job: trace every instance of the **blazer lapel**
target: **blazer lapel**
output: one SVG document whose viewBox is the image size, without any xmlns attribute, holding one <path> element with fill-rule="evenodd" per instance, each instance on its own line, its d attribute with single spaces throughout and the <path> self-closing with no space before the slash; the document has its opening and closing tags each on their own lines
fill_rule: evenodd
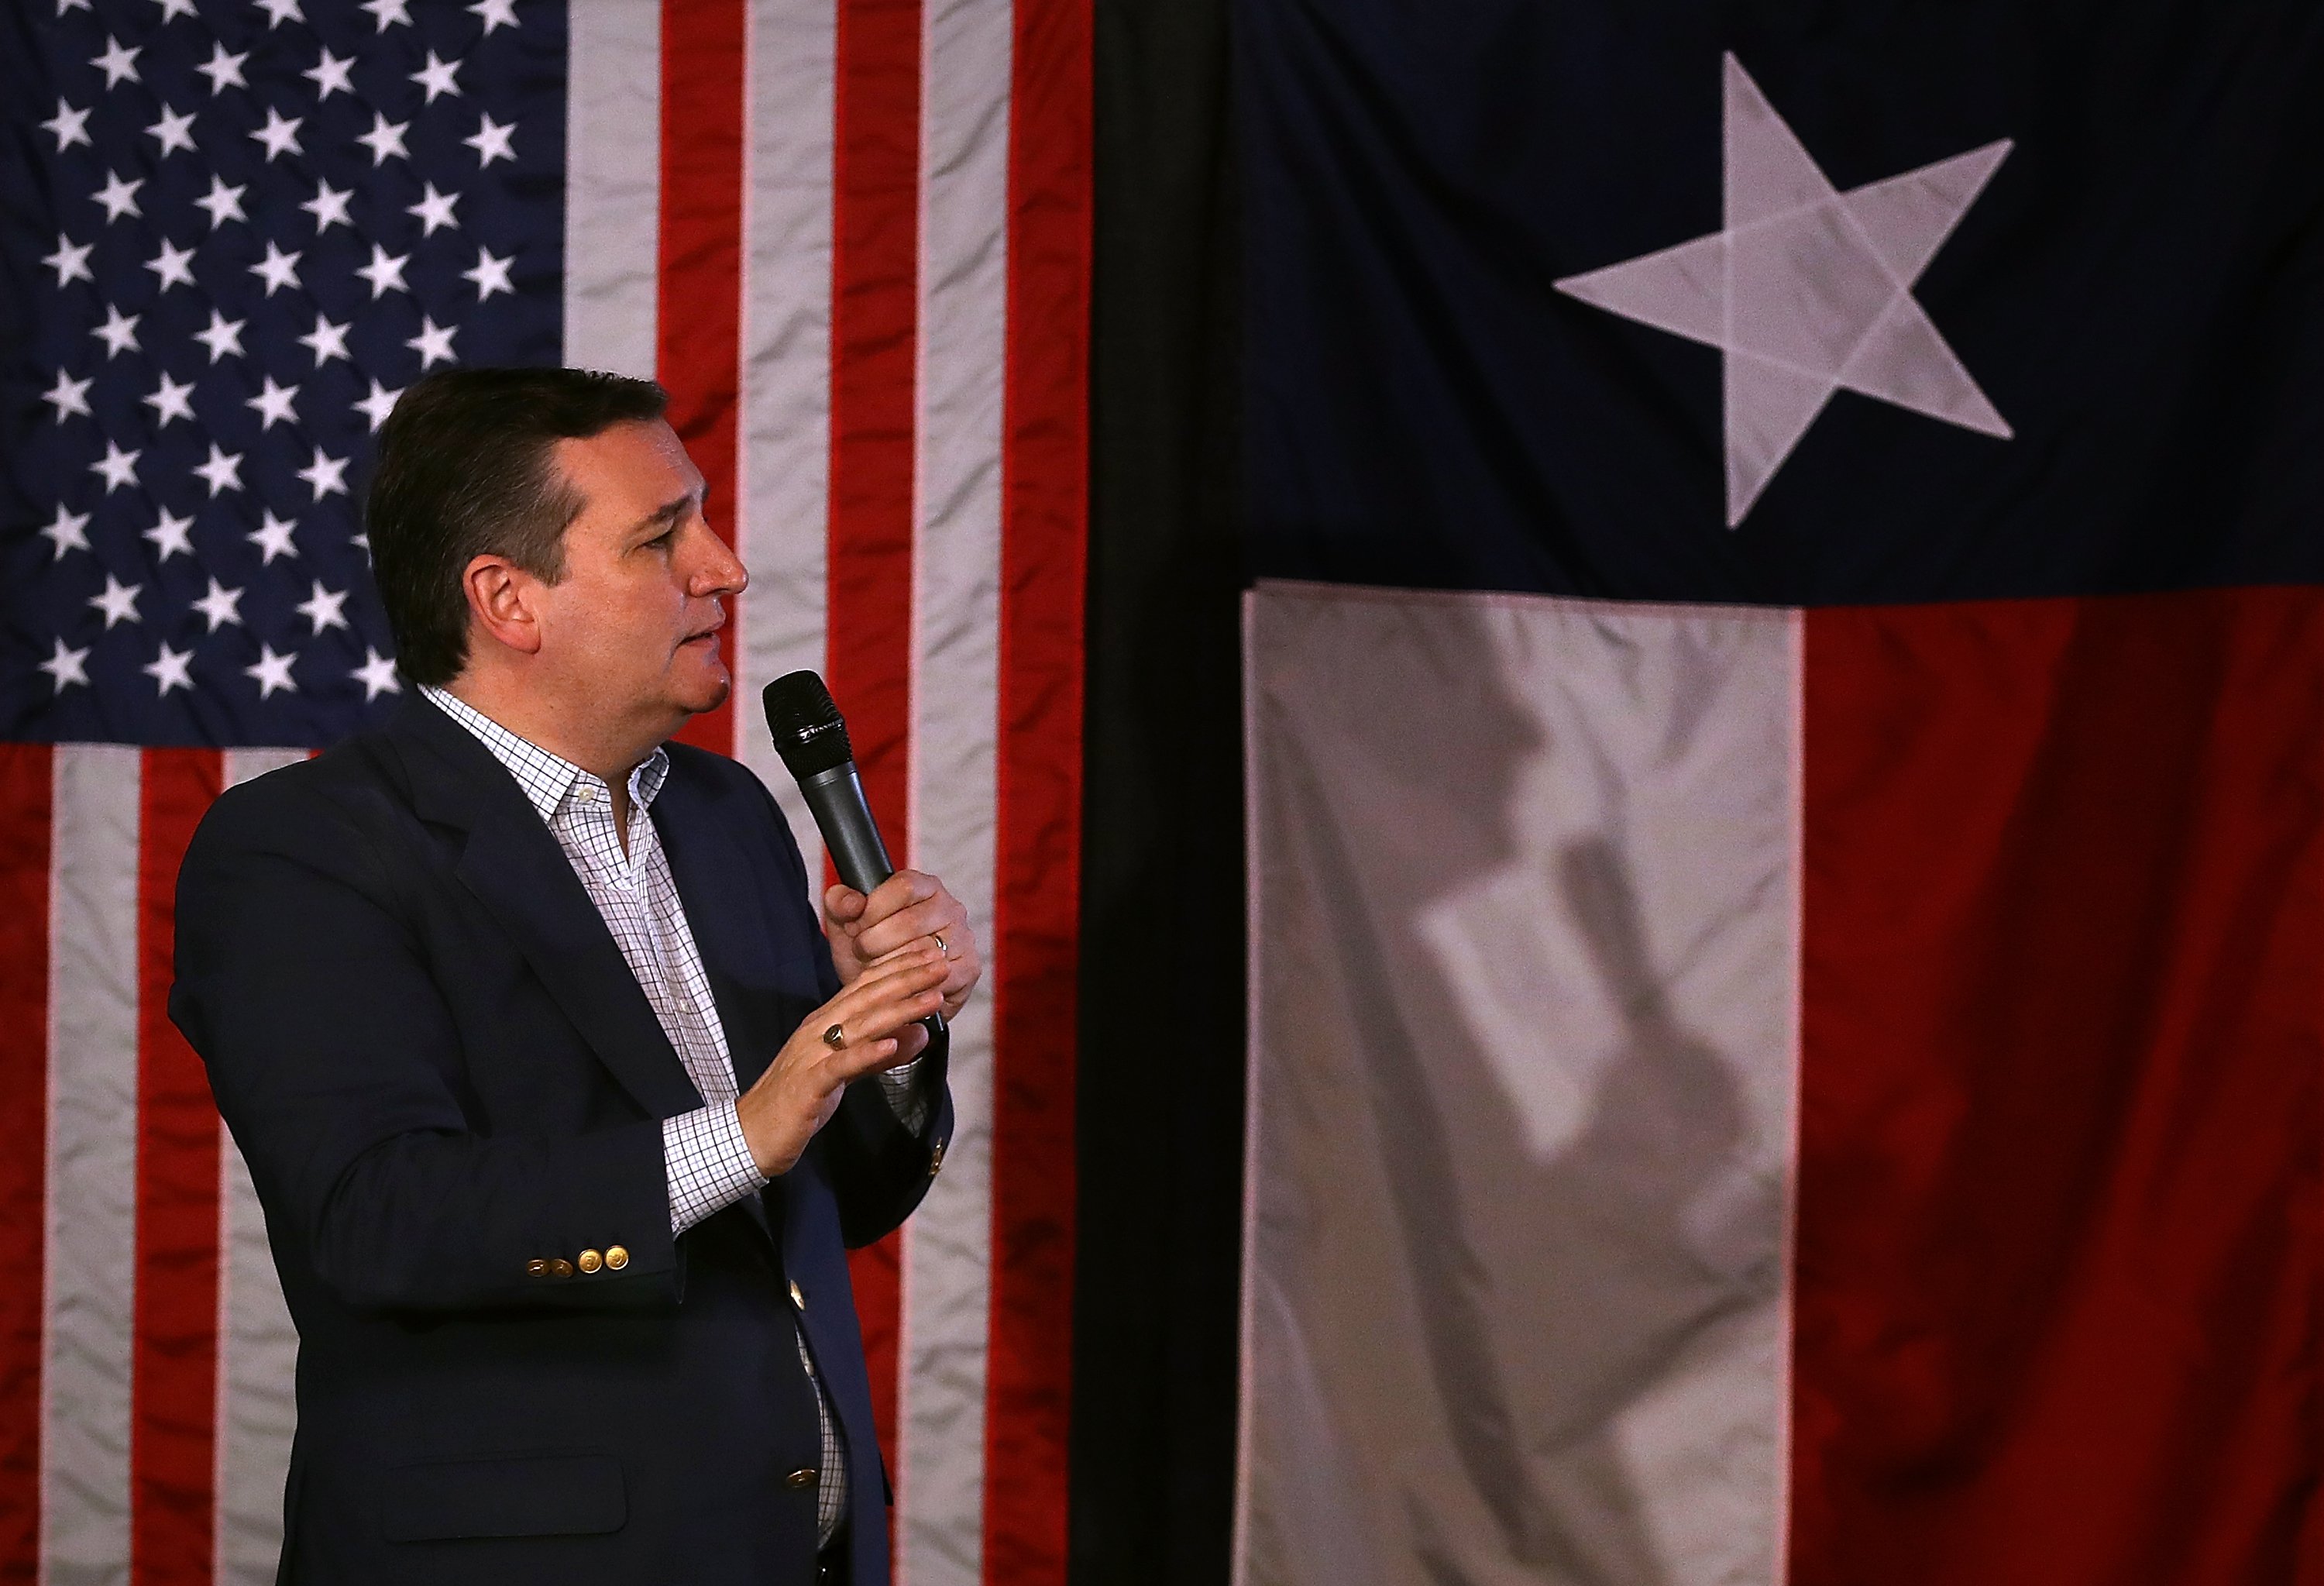
<svg viewBox="0 0 2324 1586">
<path fill-rule="evenodd" d="M 509 773 L 475 737 L 423 699 L 414 698 L 389 724 L 412 779 L 414 807 L 421 818 L 465 830 L 468 834 L 456 872 L 495 917 L 597 1056 L 640 1106 L 660 1119 L 691 1111 L 703 1103 L 620 951 L 564 853 Z"/>
<path fill-rule="evenodd" d="M 723 845 L 706 841 L 711 833 L 729 829 L 714 805 L 725 796 L 724 789 L 706 788 L 679 775 L 675 765 L 651 814 L 707 975 L 740 1091 L 751 1088 L 774 1056 L 764 1001 L 767 975 L 750 973 L 749 957 L 760 956 L 761 968 L 771 967 L 777 956 L 766 893 L 769 883 Z"/>
</svg>

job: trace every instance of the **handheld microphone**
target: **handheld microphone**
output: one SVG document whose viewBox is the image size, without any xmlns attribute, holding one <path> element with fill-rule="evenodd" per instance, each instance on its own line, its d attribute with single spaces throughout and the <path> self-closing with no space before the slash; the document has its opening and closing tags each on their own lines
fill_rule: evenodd
<svg viewBox="0 0 2324 1586">
<path fill-rule="evenodd" d="M 799 670 L 778 678 L 765 687 L 761 699 L 776 750 L 804 795 L 842 882 L 867 895 L 893 874 L 895 868 L 881 839 L 861 782 L 843 717 L 822 678 L 813 670 Z M 944 1019 L 939 1012 L 920 1021 L 933 1035 L 944 1032 Z"/>
</svg>

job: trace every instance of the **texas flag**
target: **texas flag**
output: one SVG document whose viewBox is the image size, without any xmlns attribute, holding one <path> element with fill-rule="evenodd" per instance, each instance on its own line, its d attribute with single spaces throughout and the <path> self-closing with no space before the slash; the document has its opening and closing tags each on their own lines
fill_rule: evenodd
<svg viewBox="0 0 2324 1586">
<path fill-rule="evenodd" d="M 2296 5 L 1962 3 L 1937 9 L 1250 2 L 1242 7 L 1247 283 L 1243 392 L 1255 589 L 1245 604 L 1252 1010 L 1236 1576 L 1251 1586 L 1554 1582 L 1954 1586 L 2313 1581 L 2324 1567 L 2318 1333 L 2324 1239 L 2324 18 Z"/>
</svg>

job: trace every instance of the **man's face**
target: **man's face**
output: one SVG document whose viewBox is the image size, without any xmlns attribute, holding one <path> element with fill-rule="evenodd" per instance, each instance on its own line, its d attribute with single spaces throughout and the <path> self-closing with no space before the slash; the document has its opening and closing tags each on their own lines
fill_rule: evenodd
<svg viewBox="0 0 2324 1586">
<path fill-rule="evenodd" d="M 553 459 L 586 504 L 564 533 L 565 572 L 558 583 L 540 590 L 543 660 L 562 690 L 609 724 L 633 725 L 655 740 L 676 731 L 687 717 L 723 703 L 732 687 L 715 633 L 725 621 L 724 598 L 743 589 L 748 573 L 703 518 L 704 481 L 667 422 L 622 423 L 594 437 L 558 442 Z"/>
</svg>

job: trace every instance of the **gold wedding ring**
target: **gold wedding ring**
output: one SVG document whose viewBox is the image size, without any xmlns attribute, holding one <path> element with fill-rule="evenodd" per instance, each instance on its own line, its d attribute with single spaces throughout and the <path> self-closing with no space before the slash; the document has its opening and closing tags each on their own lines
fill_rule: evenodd
<svg viewBox="0 0 2324 1586">
<path fill-rule="evenodd" d="M 843 1026 L 835 1023 L 823 1032 L 822 1038 L 825 1045 L 835 1050 L 844 1047 L 845 1040 Z"/>
</svg>

